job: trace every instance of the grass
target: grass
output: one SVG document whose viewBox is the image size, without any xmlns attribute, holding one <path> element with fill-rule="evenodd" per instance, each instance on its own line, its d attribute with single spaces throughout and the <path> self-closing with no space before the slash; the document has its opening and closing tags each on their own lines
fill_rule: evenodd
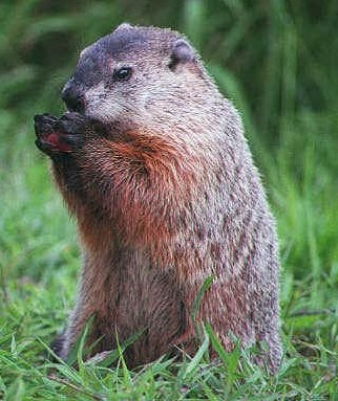
<svg viewBox="0 0 338 401">
<path fill-rule="evenodd" d="M 35 0 L 15 2 L 3 1 L 0 6 L 0 144 L 0 398 L 7 401 L 34 400 L 331 400 L 337 400 L 338 334 L 338 207 L 337 114 L 337 92 L 336 67 L 338 60 L 335 16 L 338 10 L 337 2 L 329 1 L 319 7 L 275 0 L 264 6 L 261 1 L 247 7 L 245 1 L 174 1 L 169 5 L 159 2 L 153 5 L 151 18 L 145 0 L 130 8 L 127 3 L 97 1 L 67 4 Z M 231 97 L 242 113 L 251 147 L 262 174 L 278 224 L 283 269 L 281 273 L 281 303 L 285 356 L 281 370 L 276 377 L 268 377 L 257 367 L 252 365 L 245 352 L 226 354 L 218 347 L 220 363 L 210 363 L 205 352 L 208 342 L 216 341 L 210 332 L 202 342 L 198 356 L 180 363 L 164 358 L 138 371 L 129 371 L 120 358 L 117 368 L 111 369 L 101 361 L 82 363 L 80 348 L 77 369 L 63 363 L 53 363 L 47 360 L 48 344 L 62 327 L 74 301 L 80 257 L 76 239 L 76 230 L 51 182 L 46 160 L 39 155 L 33 144 L 32 115 L 42 111 L 60 112 L 62 106 L 58 94 L 75 61 L 79 49 L 94 40 L 122 20 L 179 27 L 197 44 L 223 92 Z"/>
</svg>

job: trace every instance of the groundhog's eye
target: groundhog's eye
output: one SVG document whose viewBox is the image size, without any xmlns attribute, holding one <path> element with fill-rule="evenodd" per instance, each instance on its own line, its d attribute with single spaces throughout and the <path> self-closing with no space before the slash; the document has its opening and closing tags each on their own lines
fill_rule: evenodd
<svg viewBox="0 0 338 401">
<path fill-rule="evenodd" d="M 115 70 L 114 74 L 114 78 L 118 80 L 127 80 L 131 77 L 132 73 L 132 68 L 130 67 L 122 67 L 116 70 Z"/>
</svg>

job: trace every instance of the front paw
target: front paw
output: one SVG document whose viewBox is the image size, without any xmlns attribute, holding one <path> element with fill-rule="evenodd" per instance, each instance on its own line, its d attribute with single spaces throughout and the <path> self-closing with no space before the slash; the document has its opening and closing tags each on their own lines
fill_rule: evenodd
<svg viewBox="0 0 338 401">
<path fill-rule="evenodd" d="M 49 155 L 66 153 L 70 153 L 82 146 L 84 138 L 83 133 L 85 126 L 85 118 L 81 115 L 77 113 L 65 113 L 61 118 L 57 118 L 49 114 L 36 115 L 34 118 L 35 124 L 35 129 L 37 140 L 35 141 L 36 145 L 40 150 Z"/>
</svg>

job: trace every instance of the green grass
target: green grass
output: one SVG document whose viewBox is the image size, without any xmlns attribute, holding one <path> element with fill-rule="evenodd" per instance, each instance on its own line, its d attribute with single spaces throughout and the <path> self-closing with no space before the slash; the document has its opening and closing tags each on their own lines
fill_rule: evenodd
<svg viewBox="0 0 338 401">
<path fill-rule="evenodd" d="M 7 401 L 34 400 L 314 400 L 338 400 L 338 296 L 338 160 L 336 156 L 338 116 L 336 67 L 338 63 L 336 25 L 337 1 L 327 1 L 320 6 L 297 1 L 253 2 L 221 0 L 206 2 L 198 0 L 153 3 L 150 17 L 148 1 L 142 0 L 131 7 L 129 2 L 98 1 L 59 3 L 37 0 L 12 2 L 4 0 L 0 6 L 0 313 L 0 398 Z M 277 377 L 269 377 L 250 361 L 245 352 L 225 354 L 219 346 L 220 363 L 210 363 L 205 353 L 208 342 L 215 341 L 211 332 L 201 343 L 200 351 L 195 358 L 180 363 L 164 358 L 138 371 L 128 371 L 121 358 L 116 368 L 107 368 L 102 360 L 84 364 L 78 352 L 78 370 L 63 363 L 50 363 L 46 357 L 49 343 L 62 327 L 74 301 L 80 260 L 75 227 L 65 209 L 48 173 L 48 162 L 35 150 L 32 117 L 36 112 L 61 112 L 60 89 L 72 69 L 80 49 L 122 21 L 173 26 L 185 32 L 198 47 L 223 92 L 231 97 L 242 113 L 251 147 L 262 174 L 273 210 L 277 218 L 283 269 L 281 273 L 281 304 L 285 353 L 282 368 Z"/>
</svg>

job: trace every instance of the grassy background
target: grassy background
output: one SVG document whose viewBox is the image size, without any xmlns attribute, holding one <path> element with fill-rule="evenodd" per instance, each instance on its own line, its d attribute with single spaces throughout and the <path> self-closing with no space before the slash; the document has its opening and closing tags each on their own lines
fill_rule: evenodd
<svg viewBox="0 0 338 401">
<path fill-rule="evenodd" d="M 337 400 L 338 330 L 338 178 L 337 137 L 338 115 L 338 37 L 337 33 L 338 2 L 334 0 L 324 2 L 275 0 L 254 2 L 237 0 L 175 0 L 170 2 L 141 0 L 136 3 L 130 0 L 54 2 L 50 0 L 2 0 L 0 4 L 0 399 L 11 401 L 30 400 L 263 400 Z M 44 111 L 61 113 L 60 90 L 74 67 L 79 51 L 123 21 L 173 27 L 185 33 L 197 47 L 223 93 L 232 99 L 242 113 L 251 147 L 264 179 L 271 204 L 278 221 L 283 269 L 281 276 L 281 301 L 286 355 L 280 375 L 269 379 L 243 355 L 239 359 L 239 352 L 221 356 L 222 365 L 209 365 L 204 353 L 207 343 L 203 344 L 197 358 L 178 364 L 164 359 L 138 372 L 129 372 L 121 362 L 118 369 L 109 370 L 102 363 L 80 364 L 78 371 L 62 363 L 54 366 L 55 375 L 51 377 L 50 364 L 45 360 L 46 346 L 61 327 L 73 301 L 80 261 L 75 228 L 51 182 L 46 161 L 34 147 L 33 115 Z"/>
</svg>

